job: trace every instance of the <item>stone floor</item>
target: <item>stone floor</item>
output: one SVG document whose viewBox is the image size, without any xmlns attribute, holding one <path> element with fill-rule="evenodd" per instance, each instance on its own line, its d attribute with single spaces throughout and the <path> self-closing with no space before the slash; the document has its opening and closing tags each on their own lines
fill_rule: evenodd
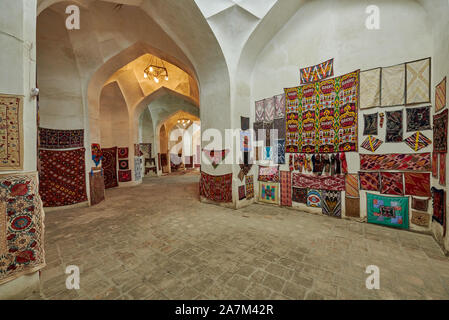
<svg viewBox="0 0 449 320">
<path fill-rule="evenodd" d="M 46 256 L 48 265 L 41 273 L 41 295 L 30 295 L 27 299 L 449 299 L 449 262 L 433 239 L 429 236 L 377 226 L 313 215 L 272 206 L 254 205 L 238 211 L 198 202 L 198 175 L 176 175 L 157 178 L 145 178 L 144 183 L 137 187 L 107 190 L 107 202 L 94 207 L 52 212 L 46 215 Z M 78 265 L 81 271 L 81 289 L 68 291 L 65 286 L 66 276 L 64 272 L 67 265 Z M 368 290 L 364 284 L 368 275 L 364 272 L 369 264 L 380 267 L 380 290 Z"/>
</svg>

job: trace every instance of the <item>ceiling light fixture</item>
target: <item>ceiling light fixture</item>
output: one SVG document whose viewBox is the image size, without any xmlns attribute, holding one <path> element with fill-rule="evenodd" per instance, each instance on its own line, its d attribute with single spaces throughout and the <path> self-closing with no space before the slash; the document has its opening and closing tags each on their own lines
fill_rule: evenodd
<svg viewBox="0 0 449 320">
<path fill-rule="evenodd" d="M 169 77 L 167 69 L 164 64 L 163 60 L 159 58 L 152 55 L 151 56 L 150 61 L 146 68 L 144 70 L 144 78 L 147 79 L 152 79 L 156 82 L 154 83 L 159 83 L 161 79 L 165 79 L 165 81 L 169 81 Z"/>
</svg>

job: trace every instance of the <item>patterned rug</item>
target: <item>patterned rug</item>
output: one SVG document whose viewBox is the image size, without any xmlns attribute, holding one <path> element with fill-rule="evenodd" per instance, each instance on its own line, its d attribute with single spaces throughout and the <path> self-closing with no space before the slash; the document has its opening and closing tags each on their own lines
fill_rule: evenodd
<svg viewBox="0 0 449 320">
<path fill-rule="evenodd" d="M 345 200 L 345 216 L 349 217 L 360 218 L 360 199 L 358 198 L 352 198 L 346 197 Z"/>
<path fill-rule="evenodd" d="M 369 171 L 389 170 L 406 171 L 426 171 L 430 172 L 432 168 L 431 167 L 431 153 L 422 153 L 420 154 L 394 154 L 372 155 L 360 154 L 360 170 Z"/>
<path fill-rule="evenodd" d="M 71 205 L 87 201 L 85 169 L 85 148 L 63 151 L 47 150 L 39 150 L 40 171 L 39 174 L 39 191 L 45 208 L 46 207 L 55 207 Z"/>
<path fill-rule="evenodd" d="M 333 191 L 323 190 L 322 193 L 323 200 L 322 207 L 322 213 L 328 216 L 341 218 L 341 192 L 337 191 Z"/>
<path fill-rule="evenodd" d="M 431 77 L 430 72 L 430 58 L 426 58 L 418 61 L 412 62 L 406 64 L 406 77 L 407 81 L 406 94 L 407 92 L 406 100 L 406 104 L 410 104 L 425 103 L 430 102 L 430 81 Z"/>
<path fill-rule="evenodd" d="M 429 227 L 430 221 L 430 216 L 429 214 L 416 211 L 412 211 L 412 215 L 411 222 L 412 223 L 418 226 L 425 227 Z"/>
<path fill-rule="evenodd" d="M 425 136 L 425 135 L 420 132 L 417 132 L 403 141 L 409 146 L 409 147 L 415 151 L 418 151 L 426 147 L 432 143 L 432 141 Z"/>
<path fill-rule="evenodd" d="M 359 196 L 359 189 L 358 178 L 358 174 L 347 174 L 346 177 L 345 191 L 347 197 L 353 197 L 358 198 Z"/>
<path fill-rule="evenodd" d="M 382 68 L 381 99 L 381 106 L 383 107 L 405 105 L 405 63 L 400 65 L 384 68 Z"/>
<path fill-rule="evenodd" d="M 448 121 L 448 109 L 445 109 L 444 111 L 434 116 L 434 144 L 433 143 L 434 148 L 434 152 L 443 153 L 447 153 L 447 143 Z"/>
<path fill-rule="evenodd" d="M 439 154 L 437 153 L 432 153 L 432 175 L 434 178 L 438 178 L 438 174 L 439 168 L 438 164 Z"/>
<path fill-rule="evenodd" d="M 323 176 L 319 177 L 321 186 L 320 188 L 321 190 L 336 191 L 344 191 L 345 189 L 345 175 L 341 174 L 336 174 L 332 176 Z"/>
<path fill-rule="evenodd" d="M 119 161 L 118 159 L 119 166 L 119 170 L 128 170 L 129 168 L 129 163 L 127 159 L 120 159 Z"/>
<path fill-rule="evenodd" d="M 418 131 L 431 130 L 430 115 L 430 106 L 427 107 L 411 108 L 406 109 L 407 117 L 407 132 Z"/>
<path fill-rule="evenodd" d="M 374 69 L 360 72 L 360 109 L 365 109 L 380 106 L 380 96 L 381 74 L 381 68 Z"/>
<path fill-rule="evenodd" d="M 127 159 L 129 156 L 129 148 L 127 147 L 119 147 L 117 150 L 118 159 Z"/>
<path fill-rule="evenodd" d="M 290 171 L 280 171 L 280 179 L 281 185 L 280 183 L 281 191 L 281 205 L 284 206 L 292 206 L 292 202 L 291 173 Z"/>
<path fill-rule="evenodd" d="M 248 199 L 252 199 L 254 196 L 254 178 L 251 174 L 251 176 L 245 176 L 246 197 Z"/>
<path fill-rule="evenodd" d="M 446 153 L 440 153 L 439 156 L 439 184 L 443 186 L 446 186 Z"/>
<path fill-rule="evenodd" d="M 378 113 L 373 113 L 375 114 L 365 114 L 364 117 L 364 130 L 363 135 L 377 135 L 378 133 Z"/>
<path fill-rule="evenodd" d="M 23 110 L 23 98 L 19 96 L 0 95 L 0 170 L 21 170 L 23 167 L 24 142 L 23 137 L 23 120 L 22 116 Z"/>
<path fill-rule="evenodd" d="M 377 172 L 359 172 L 360 188 L 361 190 L 372 191 L 380 191 L 380 174 Z"/>
<path fill-rule="evenodd" d="M 274 97 L 275 101 L 275 114 L 274 118 L 277 119 L 282 119 L 285 121 L 285 94 L 279 94 Z M 284 123 L 284 134 L 285 132 L 285 122 Z"/>
<path fill-rule="evenodd" d="M 413 197 L 412 198 L 412 209 L 427 212 L 428 210 L 429 199 L 421 199 Z"/>
<path fill-rule="evenodd" d="M 53 129 L 39 128 L 39 147 L 45 149 L 61 149 L 76 148 L 80 148 L 84 147 L 84 129 L 76 130 L 65 130 Z"/>
<path fill-rule="evenodd" d="M 265 117 L 264 112 L 265 114 L 264 104 L 264 100 L 260 100 L 255 102 L 255 122 L 263 122 Z"/>
<path fill-rule="evenodd" d="M 334 76 L 334 68 L 333 70 L 334 58 L 331 59 L 316 65 L 304 68 L 300 68 L 300 76 L 301 84 L 305 84 L 314 82 L 328 78 Z"/>
<path fill-rule="evenodd" d="M 312 207 L 321 208 L 322 206 L 322 197 L 321 192 L 320 190 L 308 189 L 307 198 L 307 205 L 308 207 Z"/>
<path fill-rule="evenodd" d="M 274 142 L 274 121 L 270 121 L 272 122 L 265 122 L 263 123 L 265 131 L 265 146 L 272 146 L 272 145 Z"/>
<path fill-rule="evenodd" d="M 405 194 L 410 195 L 426 197 L 430 197 L 431 195 L 430 188 L 431 190 L 431 184 L 430 173 L 404 173 L 405 189 Z"/>
<path fill-rule="evenodd" d="M 446 232 L 446 194 L 445 190 L 433 187 L 432 189 L 433 205 L 433 214 L 432 219 L 442 225 L 444 229 L 444 236 Z"/>
<path fill-rule="evenodd" d="M 383 144 L 383 140 L 382 142 L 381 140 L 371 136 L 368 136 L 362 144 L 361 147 L 369 151 L 374 152 Z"/>
<path fill-rule="evenodd" d="M 279 204 L 279 184 L 277 183 L 263 182 L 259 182 L 259 201 L 262 202 L 272 204 Z"/>
<path fill-rule="evenodd" d="M 232 202 L 232 173 L 224 175 L 219 176 L 215 176 L 211 175 L 201 172 L 200 187 L 200 195 L 212 201 L 219 202 Z"/>
<path fill-rule="evenodd" d="M 306 188 L 299 188 L 293 187 L 292 190 L 292 201 L 299 203 L 306 204 L 307 204 L 307 199 L 308 189 Z"/>
<path fill-rule="evenodd" d="M 38 177 L 37 173 L 26 173 L 24 174 L 16 174 L 0 175 L 0 285 L 18 278 L 23 275 L 35 272 L 45 267 L 44 242 L 44 213 L 38 191 Z"/>
<path fill-rule="evenodd" d="M 242 200 L 246 198 L 245 185 L 240 186 L 238 188 L 239 200 Z"/>
<path fill-rule="evenodd" d="M 271 182 L 280 182 L 279 166 L 269 166 L 271 167 L 265 166 L 259 166 L 259 170 L 258 181 Z"/>
<path fill-rule="evenodd" d="M 446 95 L 447 85 L 446 83 L 447 79 L 446 77 L 437 85 L 435 93 L 435 112 L 438 112 L 445 108 L 446 104 Z"/>
<path fill-rule="evenodd" d="M 102 148 L 103 154 L 102 167 L 103 169 L 105 189 L 113 188 L 118 186 L 117 173 L 117 146 L 112 148 Z"/>
<path fill-rule="evenodd" d="M 402 142 L 403 140 L 403 111 L 401 110 L 397 110 L 399 111 L 386 112 L 386 142 L 389 143 L 395 143 Z"/>
<path fill-rule="evenodd" d="M 103 175 L 102 170 L 95 170 L 91 169 L 93 170 L 89 173 L 90 189 L 90 203 L 92 206 L 97 204 L 105 200 L 105 192 L 104 179 Z"/>
<path fill-rule="evenodd" d="M 292 180 L 292 185 L 297 188 L 304 188 L 324 190 L 341 191 L 345 191 L 345 176 L 341 174 L 335 174 L 331 176 L 322 176 L 310 175 L 299 173 L 293 173 Z"/>
<path fill-rule="evenodd" d="M 381 178 L 381 194 L 398 195 L 404 195 L 403 173 L 380 172 Z"/>
<path fill-rule="evenodd" d="M 275 110 L 275 102 L 274 97 L 269 97 L 271 98 L 264 99 L 264 121 L 267 122 L 271 122 L 274 120 Z"/>
<path fill-rule="evenodd" d="M 372 223 L 405 229 L 409 228 L 409 197 L 389 197 L 367 193 L 367 219 L 368 223 Z"/>
<path fill-rule="evenodd" d="M 118 173 L 118 178 L 119 182 L 128 182 L 132 181 L 132 171 L 130 170 L 119 170 Z"/>
</svg>

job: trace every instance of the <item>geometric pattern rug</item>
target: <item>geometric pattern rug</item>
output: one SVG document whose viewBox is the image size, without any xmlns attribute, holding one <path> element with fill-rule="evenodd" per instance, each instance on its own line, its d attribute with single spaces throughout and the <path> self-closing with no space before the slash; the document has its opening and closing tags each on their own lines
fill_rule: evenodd
<svg viewBox="0 0 449 320">
<path fill-rule="evenodd" d="M 403 195 L 404 193 L 403 177 L 403 173 L 399 173 L 381 172 L 381 193 L 383 194 L 398 195 Z"/>
<path fill-rule="evenodd" d="M 80 148 L 84 147 L 84 129 L 76 130 L 62 130 L 56 129 L 38 128 L 39 132 L 39 147 L 45 149 L 61 149 L 76 148 Z"/>
<path fill-rule="evenodd" d="M 377 172 L 359 172 L 360 185 L 360 189 L 362 190 L 371 191 L 380 191 L 380 174 Z"/>
<path fill-rule="evenodd" d="M 404 173 L 405 187 L 405 194 L 409 195 L 425 197 L 430 197 L 431 195 L 430 188 L 431 190 L 431 184 L 430 173 Z"/>
<path fill-rule="evenodd" d="M 426 147 L 432 143 L 432 141 L 425 136 L 425 135 L 418 131 L 408 138 L 403 141 L 408 145 L 406 146 L 408 146 L 415 151 L 418 151 Z"/>
<path fill-rule="evenodd" d="M 219 176 L 215 176 L 204 173 L 206 172 L 201 172 L 200 187 L 200 195 L 212 201 L 221 202 L 232 202 L 232 173 L 224 175 Z"/>
<path fill-rule="evenodd" d="M 444 111 L 438 114 L 434 115 L 434 138 L 433 136 L 434 142 L 434 152 L 443 153 L 447 153 L 447 148 L 448 114 L 448 109 L 445 109 Z"/>
<path fill-rule="evenodd" d="M 423 153 L 421 154 L 390 154 L 374 155 L 360 154 L 360 170 L 369 171 L 389 170 L 408 171 L 431 171 L 431 157 L 430 153 Z"/>
<path fill-rule="evenodd" d="M 281 205 L 284 206 L 292 206 L 291 177 L 291 172 L 289 171 L 280 171 L 281 185 Z"/>
<path fill-rule="evenodd" d="M 117 147 L 110 148 L 102 148 L 103 156 L 102 165 L 104 177 L 105 189 L 113 188 L 118 186 L 117 173 Z"/>
</svg>

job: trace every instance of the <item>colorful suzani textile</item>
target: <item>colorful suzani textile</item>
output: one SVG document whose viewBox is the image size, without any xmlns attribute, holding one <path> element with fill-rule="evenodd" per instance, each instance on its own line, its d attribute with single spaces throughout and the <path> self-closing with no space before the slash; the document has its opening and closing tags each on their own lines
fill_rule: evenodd
<svg viewBox="0 0 449 320">
<path fill-rule="evenodd" d="M 263 166 L 259 166 L 259 170 L 258 181 L 273 182 L 280 182 L 279 166 L 273 166 L 269 167 Z"/>
<path fill-rule="evenodd" d="M 389 197 L 367 193 L 367 219 L 368 223 L 378 224 L 405 229 L 409 228 L 409 197 Z"/>
<path fill-rule="evenodd" d="M 383 144 L 383 141 L 372 136 L 368 136 L 362 144 L 361 147 L 369 151 L 374 152 Z"/>
<path fill-rule="evenodd" d="M 359 190 L 358 175 L 356 174 L 347 174 L 345 179 L 346 183 L 345 186 L 346 196 L 351 197 L 359 197 Z"/>
<path fill-rule="evenodd" d="M 103 154 L 102 167 L 103 169 L 105 189 L 113 188 L 118 186 L 117 173 L 117 146 L 112 148 L 102 148 Z"/>
<path fill-rule="evenodd" d="M 438 112 L 444 109 L 446 105 L 446 98 L 447 82 L 446 84 L 447 78 L 445 77 L 437 86 L 435 92 L 435 112 Z"/>
<path fill-rule="evenodd" d="M 307 205 L 308 207 L 312 207 L 321 208 L 322 206 L 322 196 L 321 191 L 312 189 L 308 189 L 307 198 Z"/>
<path fill-rule="evenodd" d="M 35 272 L 45 267 L 44 244 L 44 213 L 38 191 L 38 180 L 37 173 L 20 173 L 16 174 L 0 175 L 0 285 L 18 278 L 23 275 Z"/>
<path fill-rule="evenodd" d="M 374 155 L 360 154 L 360 170 L 367 171 L 389 171 L 393 170 L 402 171 L 431 171 L 431 153 L 422 153 L 420 154 L 390 154 Z"/>
<path fill-rule="evenodd" d="M 93 170 L 89 173 L 90 191 L 90 203 L 92 206 L 97 204 L 105 200 L 105 192 L 104 179 L 102 170 Z"/>
<path fill-rule="evenodd" d="M 259 201 L 262 202 L 272 204 L 279 204 L 279 184 L 275 183 L 263 182 L 259 182 Z"/>
<path fill-rule="evenodd" d="M 430 105 L 429 107 L 425 107 L 413 108 L 406 109 L 407 115 L 407 132 L 418 131 L 431 130 L 430 115 Z"/>
<path fill-rule="evenodd" d="M 410 195 L 426 197 L 430 197 L 431 195 L 430 189 L 431 189 L 430 173 L 413 173 L 404 173 L 405 189 L 405 194 Z"/>
<path fill-rule="evenodd" d="M 403 105 L 405 104 L 405 64 L 400 64 L 402 65 L 392 66 L 393 67 L 382 68 L 381 95 L 381 107 L 387 107 Z"/>
<path fill-rule="evenodd" d="M 435 178 L 439 177 L 438 176 L 438 169 L 439 171 L 438 162 L 439 154 L 437 153 L 432 153 L 432 176 Z"/>
<path fill-rule="evenodd" d="M 18 96 L 0 95 L 0 170 L 21 170 L 23 167 L 24 142 L 23 137 L 23 120 L 22 116 L 23 110 L 23 98 Z"/>
<path fill-rule="evenodd" d="M 71 205 L 87 201 L 86 184 L 85 175 L 86 171 L 85 166 L 85 148 L 63 151 L 47 150 L 39 150 L 40 169 L 39 176 L 40 184 L 39 191 L 45 208 L 46 207 L 55 207 Z"/>
<path fill-rule="evenodd" d="M 360 72 L 360 109 L 365 109 L 380 106 L 380 100 L 381 94 L 380 90 L 381 82 L 381 68 L 374 69 Z"/>
<path fill-rule="evenodd" d="M 229 149 L 221 150 L 209 150 L 203 149 L 203 151 L 206 156 L 208 160 L 215 170 L 217 168 L 219 164 L 221 164 L 229 152 L 230 151 Z"/>
<path fill-rule="evenodd" d="M 254 178 L 251 174 L 251 176 L 245 176 L 246 197 L 247 199 L 251 199 L 254 198 Z"/>
<path fill-rule="evenodd" d="M 300 127 L 299 100 L 299 95 L 298 88 L 297 87 L 291 88 L 284 89 L 285 93 L 285 97 L 286 129 L 286 153 L 295 153 L 299 152 L 300 148 L 300 139 L 302 127 Z"/>
<path fill-rule="evenodd" d="M 440 153 L 439 156 L 439 184 L 443 186 L 446 186 L 446 153 Z"/>
<path fill-rule="evenodd" d="M 322 193 L 323 200 L 322 205 L 322 213 L 329 216 L 341 218 L 341 192 L 337 191 L 333 191 L 323 190 Z"/>
<path fill-rule="evenodd" d="M 432 189 L 433 205 L 433 214 L 432 219 L 440 224 L 444 227 L 444 230 L 446 230 L 446 193 L 443 189 L 438 189 L 433 187 Z"/>
<path fill-rule="evenodd" d="M 300 76 L 301 84 L 305 84 L 314 82 L 326 79 L 333 76 L 334 72 L 333 67 L 334 59 L 330 59 L 317 65 L 300 69 Z"/>
<path fill-rule="evenodd" d="M 425 135 L 420 132 L 417 132 L 403 141 L 409 146 L 409 147 L 415 151 L 418 151 L 424 148 L 425 148 L 433 142 L 425 136 Z"/>
<path fill-rule="evenodd" d="M 293 201 L 297 203 L 307 204 L 307 198 L 308 192 L 307 188 L 299 188 L 293 187 L 292 190 L 292 201 Z"/>
<path fill-rule="evenodd" d="M 39 128 L 39 147 L 45 149 L 59 149 L 80 148 L 84 147 L 84 130 L 65 130 L 53 129 Z"/>
<path fill-rule="evenodd" d="M 360 199 L 358 198 L 352 198 L 346 197 L 345 202 L 345 216 L 349 217 L 360 218 Z"/>
<path fill-rule="evenodd" d="M 214 176 L 201 172 L 200 187 L 200 195 L 212 201 L 219 202 L 232 202 L 232 174 L 233 173 L 219 176 Z"/>
<path fill-rule="evenodd" d="M 132 181 L 132 174 L 131 170 L 119 170 L 118 173 L 118 178 L 119 182 L 128 182 Z"/>
<path fill-rule="evenodd" d="M 421 199 L 413 197 L 412 198 L 412 209 L 427 212 L 428 210 L 429 199 Z"/>
<path fill-rule="evenodd" d="M 430 72 L 430 58 L 426 58 L 415 62 L 410 62 L 406 64 L 406 77 L 407 81 L 406 94 L 406 104 L 410 104 L 425 103 L 430 102 L 430 79 L 431 81 Z"/>
<path fill-rule="evenodd" d="M 448 109 L 447 109 L 442 112 L 434 116 L 434 142 L 433 147 L 434 145 L 434 152 L 441 153 L 446 153 L 447 151 L 447 143 L 448 121 Z"/>
<path fill-rule="evenodd" d="M 374 191 L 380 191 L 380 174 L 377 172 L 360 172 L 359 174 L 360 184 L 360 188 L 361 190 Z"/>
<path fill-rule="evenodd" d="M 403 173 L 380 172 L 381 178 L 381 193 L 383 194 L 396 195 L 404 195 L 403 174 Z"/>
<path fill-rule="evenodd" d="M 120 159 L 122 160 L 118 160 L 119 165 L 119 169 L 122 170 L 128 170 L 129 168 L 129 164 L 127 159 Z"/>
<path fill-rule="evenodd" d="M 386 142 L 389 143 L 393 143 L 402 142 L 403 140 L 403 111 L 401 110 L 397 110 L 399 111 L 386 112 L 386 119 L 387 123 L 386 134 Z"/>
<path fill-rule="evenodd" d="M 291 177 L 291 172 L 289 171 L 280 171 L 281 185 L 281 205 L 284 206 L 292 206 Z"/>
<path fill-rule="evenodd" d="M 375 114 L 365 114 L 364 117 L 364 125 L 365 125 L 363 134 L 366 135 L 377 135 L 378 133 L 378 113 L 373 113 Z"/>
<path fill-rule="evenodd" d="M 118 159 L 127 159 L 129 156 L 129 148 L 127 147 L 120 147 L 117 149 Z"/>
<path fill-rule="evenodd" d="M 321 186 L 320 189 L 323 190 L 340 191 L 344 191 L 345 189 L 345 175 L 341 174 L 336 174 L 332 176 L 323 176 L 319 177 Z"/>
</svg>

